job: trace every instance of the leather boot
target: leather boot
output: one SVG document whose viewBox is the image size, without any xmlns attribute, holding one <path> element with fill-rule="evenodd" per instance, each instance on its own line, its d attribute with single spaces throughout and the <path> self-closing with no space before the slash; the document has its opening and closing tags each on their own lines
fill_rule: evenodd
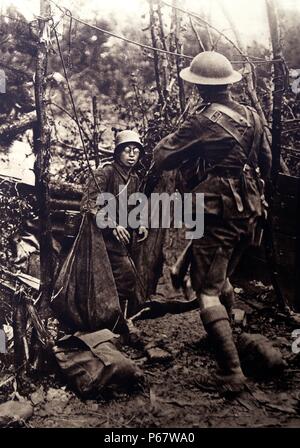
<svg viewBox="0 0 300 448">
<path fill-rule="evenodd" d="M 225 307 L 222 305 L 216 305 L 202 310 L 200 315 L 204 326 L 214 347 L 217 361 L 220 371 L 216 375 L 202 376 L 197 383 L 199 386 L 203 385 L 209 388 L 217 388 L 219 391 L 237 393 L 243 391 L 246 379 L 242 371 L 238 354 L 233 338 L 228 316 Z"/>
</svg>

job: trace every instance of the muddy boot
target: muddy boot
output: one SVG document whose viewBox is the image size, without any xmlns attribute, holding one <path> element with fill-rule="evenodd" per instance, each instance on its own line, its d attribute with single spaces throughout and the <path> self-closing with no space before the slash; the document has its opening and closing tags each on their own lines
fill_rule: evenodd
<svg viewBox="0 0 300 448">
<path fill-rule="evenodd" d="M 243 391 L 246 379 L 242 371 L 238 354 L 233 338 L 231 329 L 227 313 L 225 307 L 221 305 L 217 305 L 201 310 L 201 319 L 215 350 L 217 361 L 220 371 L 214 375 L 201 376 L 196 383 L 200 387 L 202 386 L 207 389 L 216 389 L 221 392 L 236 393 Z"/>
<path fill-rule="evenodd" d="M 229 278 L 226 278 L 226 280 L 223 287 L 221 292 L 220 299 L 221 304 L 225 306 L 228 315 L 231 321 L 232 317 L 232 311 L 234 304 L 235 299 L 234 290 Z"/>
</svg>

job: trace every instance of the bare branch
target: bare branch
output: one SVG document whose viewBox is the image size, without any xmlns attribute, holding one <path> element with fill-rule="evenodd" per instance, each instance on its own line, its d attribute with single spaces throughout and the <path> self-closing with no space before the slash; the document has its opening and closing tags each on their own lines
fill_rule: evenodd
<svg viewBox="0 0 300 448">
<path fill-rule="evenodd" d="M 199 45 L 200 51 L 205 51 L 205 48 L 202 41 L 200 36 L 194 24 L 191 16 L 189 16 L 189 19 L 191 27 L 195 35 Z"/>
</svg>

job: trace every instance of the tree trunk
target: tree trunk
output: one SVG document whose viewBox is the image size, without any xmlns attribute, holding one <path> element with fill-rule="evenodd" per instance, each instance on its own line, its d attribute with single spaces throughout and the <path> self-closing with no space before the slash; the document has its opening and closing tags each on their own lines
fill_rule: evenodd
<svg viewBox="0 0 300 448">
<path fill-rule="evenodd" d="M 47 69 L 47 58 L 48 54 L 47 45 L 47 37 L 49 30 L 49 26 L 47 20 L 40 20 L 39 25 L 40 39 L 38 44 L 35 79 L 35 98 L 37 118 L 37 125 L 34 130 L 34 148 L 36 159 L 34 168 L 36 179 L 36 193 L 39 217 L 40 235 L 40 258 L 41 286 L 42 298 L 40 302 L 43 309 L 50 301 L 53 283 L 54 265 L 52 245 L 52 240 L 50 216 L 49 172 L 51 132 L 47 118 L 45 99 L 45 77 Z M 45 17 L 50 15 L 50 8 L 47 0 L 40 0 L 40 15 Z"/>
<path fill-rule="evenodd" d="M 184 84 L 182 78 L 180 77 L 180 73 L 182 66 L 182 61 L 183 60 L 178 57 L 176 57 L 176 63 L 177 79 L 179 90 L 179 95 L 181 114 L 185 109 L 185 97 Z M 174 10 L 174 14 L 175 28 L 174 32 L 175 44 L 175 49 L 178 54 L 182 53 L 181 45 L 179 41 L 180 29 L 180 23 L 181 19 L 178 15 L 178 11 L 176 8 L 177 4 L 177 0 L 173 0 Z"/>
<path fill-rule="evenodd" d="M 168 70 L 168 58 L 167 54 L 163 54 L 165 55 L 162 55 L 162 61 L 163 83 L 163 95 L 165 100 L 167 100 L 168 96 L 169 71 Z M 161 1 L 158 1 L 157 6 L 157 11 L 159 22 L 160 34 L 160 38 L 162 46 L 162 48 L 166 51 L 168 51 L 164 29 L 164 25 L 163 20 L 161 6 Z"/>
<path fill-rule="evenodd" d="M 17 378 L 19 384 L 20 384 L 25 373 L 29 357 L 28 350 L 28 345 L 26 335 L 27 317 L 27 313 L 25 301 L 22 290 L 20 290 L 14 294 L 14 300 L 13 324 L 14 344 L 14 364 Z"/>
<path fill-rule="evenodd" d="M 156 85 L 157 90 L 159 99 L 159 103 L 162 105 L 164 101 L 163 102 L 163 97 L 160 79 L 159 64 L 159 60 L 158 53 L 155 49 L 153 52 L 154 56 L 154 66 Z M 150 26 L 152 45 L 153 47 L 157 48 L 157 41 L 155 29 L 155 18 L 154 13 L 153 0 L 149 0 L 150 16 Z"/>
<path fill-rule="evenodd" d="M 272 176 L 275 183 L 280 169 L 281 136 L 281 119 L 283 100 L 283 95 L 285 87 L 285 76 L 283 56 L 280 37 L 280 32 L 278 18 L 277 6 L 274 0 L 266 0 L 266 4 L 271 38 L 273 54 L 274 61 L 274 81 L 273 104 L 272 137 L 272 154 L 273 158 L 272 169 Z"/>
<path fill-rule="evenodd" d="M 96 169 L 99 165 L 100 161 L 98 149 L 98 143 L 99 139 L 98 132 L 98 114 L 97 101 L 97 97 L 93 96 L 92 104 L 93 108 L 93 146 L 95 161 Z"/>
</svg>

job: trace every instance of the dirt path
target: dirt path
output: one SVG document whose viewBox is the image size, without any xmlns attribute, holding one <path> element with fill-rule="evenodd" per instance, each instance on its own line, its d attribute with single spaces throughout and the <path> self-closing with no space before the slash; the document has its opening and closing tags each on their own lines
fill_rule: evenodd
<svg viewBox="0 0 300 448">
<path fill-rule="evenodd" d="M 239 300 L 236 305 L 247 312 L 248 323 L 246 329 L 252 333 L 261 332 L 271 339 L 282 351 L 288 363 L 288 367 L 284 374 L 279 378 L 256 382 L 249 380 L 249 391 L 244 393 L 240 398 L 233 400 L 222 398 L 216 393 L 201 391 L 194 385 L 199 373 L 211 371 L 214 364 L 197 311 L 193 311 L 182 315 L 168 315 L 154 320 L 140 321 L 137 325 L 143 331 L 146 338 L 171 354 L 168 362 L 156 364 L 148 361 L 142 354 L 132 350 L 129 355 L 143 368 L 148 384 L 145 389 L 132 395 L 120 394 L 109 400 L 83 402 L 72 393 L 57 384 L 50 388 L 42 386 L 34 394 L 35 412 L 28 424 L 32 427 L 115 427 L 119 428 L 176 427 L 279 427 L 300 427 L 300 358 L 291 352 L 291 328 L 278 316 L 272 302 L 272 293 L 260 285 L 247 292 L 249 298 L 256 291 L 256 298 L 259 294 L 263 305 L 261 310 L 256 310 Z"/>
</svg>

